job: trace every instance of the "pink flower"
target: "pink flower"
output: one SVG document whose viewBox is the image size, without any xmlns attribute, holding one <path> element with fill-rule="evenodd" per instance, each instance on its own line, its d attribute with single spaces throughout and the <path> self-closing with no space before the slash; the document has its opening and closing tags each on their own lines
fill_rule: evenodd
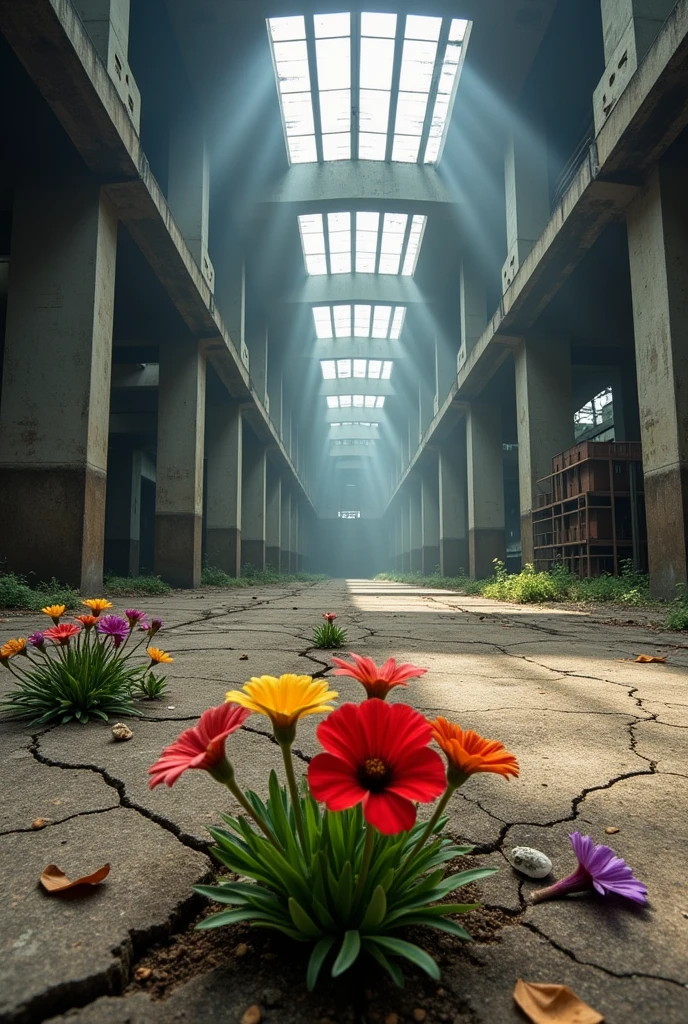
<svg viewBox="0 0 688 1024">
<path fill-rule="evenodd" d="M 224 703 L 204 712 L 196 726 L 185 731 L 164 751 L 160 757 L 147 771 L 151 778 L 149 785 L 151 789 L 162 783 L 171 786 L 188 769 L 204 769 L 220 782 L 233 778 L 233 770 L 226 757 L 225 748 L 226 738 L 243 725 L 252 711 L 235 704 Z"/>
<path fill-rule="evenodd" d="M 333 623 L 336 618 L 336 614 L 331 612 L 323 613 L 322 617 L 330 624 Z"/>
<path fill-rule="evenodd" d="M 350 657 L 354 659 L 355 665 L 333 656 L 333 662 L 340 667 L 333 673 L 336 677 L 343 675 L 353 677 L 362 683 L 367 692 L 368 698 L 376 698 L 385 699 L 390 689 L 399 685 L 406 685 L 406 680 L 418 677 L 427 672 L 427 668 L 421 668 L 411 664 L 402 664 L 397 666 L 395 659 L 390 658 L 382 665 L 378 667 L 372 659 L 351 652 Z"/>
</svg>

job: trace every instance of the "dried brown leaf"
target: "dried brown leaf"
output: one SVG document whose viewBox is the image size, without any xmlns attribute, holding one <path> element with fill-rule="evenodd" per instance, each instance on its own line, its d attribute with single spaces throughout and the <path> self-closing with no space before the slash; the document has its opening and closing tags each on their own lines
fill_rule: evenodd
<svg viewBox="0 0 688 1024">
<path fill-rule="evenodd" d="M 621 830 L 617 827 L 613 827 L 611 826 L 605 828 L 605 833 L 609 835 L 615 834 L 619 832 Z"/>
<path fill-rule="evenodd" d="M 80 885 L 96 885 L 103 881 L 110 871 L 110 865 L 106 864 L 92 873 L 74 880 L 70 881 L 61 869 L 54 864 L 50 864 L 41 872 L 40 881 L 46 892 L 62 892 L 76 887 Z"/>
<path fill-rule="evenodd" d="M 604 1016 L 582 1001 L 569 987 L 558 984 L 542 984 L 530 983 L 518 979 L 512 996 L 517 1004 L 534 1024 L 602 1024 Z"/>
<path fill-rule="evenodd" d="M 40 830 L 53 823 L 51 819 L 44 817 L 38 817 L 32 821 L 31 826 L 32 830 Z"/>
<path fill-rule="evenodd" d="M 666 656 L 654 656 L 643 654 L 639 654 L 634 661 L 637 663 L 666 663 Z"/>
</svg>

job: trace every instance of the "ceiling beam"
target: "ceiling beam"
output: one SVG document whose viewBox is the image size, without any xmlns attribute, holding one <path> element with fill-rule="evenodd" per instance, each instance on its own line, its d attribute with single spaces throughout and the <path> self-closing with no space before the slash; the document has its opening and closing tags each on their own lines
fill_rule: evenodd
<svg viewBox="0 0 688 1024">
<path fill-rule="evenodd" d="M 342 458 L 373 458 L 377 454 L 375 446 L 359 444 L 355 444 L 338 446 L 331 445 L 328 452 L 329 457 Z"/>
<path fill-rule="evenodd" d="M 331 380 L 322 380 L 320 387 L 319 394 L 324 396 L 359 395 L 393 396 L 397 393 L 389 380 L 374 380 L 358 378 L 343 378 Z"/>
<path fill-rule="evenodd" d="M 380 431 L 374 426 L 363 426 L 353 423 L 336 427 L 330 426 L 327 437 L 327 441 L 346 440 L 380 440 Z M 364 422 L 373 422 L 367 420 Z M 365 419 L 362 415 L 361 419 Z"/>
<path fill-rule="evenodd" d="M 277 296 L 275 301 L 290 304 L 301 303 L 315 305 L 332 304 L 346 302 L 408 305 L 409 304 L 428 304 L 428 298 L 423 294 L 413 278 L 389 275 L 365 274 L 337 274 L 307 277 L 300 287 Z"/>
<path fill-rule="evenodd" d="M 373 423 L 381 423 L 386 422 L 386 414 L 384 409 L 369 409 L 352 408 L 348 409 L 326 409 L 325 422 L 329 424 L 334 423 L 357 423 L 362 420 Z"/>
<path fill-rule="evenodd" d="M 320 360 L 348 358 L 391 360 L 397 360 L 407 358 L 407 352 L 404 346 L 397 340 L 348 338 L 317 340 L 312 347 L 311 356 Z"/>
</svg>

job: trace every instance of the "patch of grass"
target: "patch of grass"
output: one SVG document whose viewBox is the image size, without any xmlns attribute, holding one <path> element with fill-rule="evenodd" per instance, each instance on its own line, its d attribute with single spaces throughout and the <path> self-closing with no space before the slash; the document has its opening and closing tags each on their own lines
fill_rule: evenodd
<svg viewBox="0 0 688 1024">
<path fill-rule="evenodd" d="M 326 622 L 315 627 L 313 634 L 313 646 L 320 649 L 335 649 L 340 648 L 346 643 L 347 637 L 347 631 L 343 628 L 337 626 L 330 622 Z"/>
<path fill-rule="evenodd" d="M 124 577 L 113 575 L 106 575 L 104 579 L 104 589 L 108 594 L 116 596 L 124 595 L 141 596 L 170 594 L 172 588 L 158 576 L 150 575 L 145 575 L 133 577 Z"/>
<path fill-rule="evenodd" d="M 540 603 L 562 599 L 561 585 L 558 579 L 550 572 L 538 572 L 528 563 L 519 574 L 509 574 L 503 562 L 495 559 L 495 574 L 493 578 L 485 582 L 481 589 L 482 596 L 493 599 L 518 603 Z"/>
<path fill-rule="evenodd" d="M 205 567 L 202 571 L 202 585 L 232 589 L 268 585 L 301 582 L 311 583 L 322 582 L 329 578 L 323 574 L 313 574 L 304 572 L 279 574 L 273 567 L 268 567 L 264 570 L 260 570 L 250 565 L 244 567 L 241 577 L 233 577 L 217 567 Z"/>
<path fill-rule="evenodd" d="M 47 604 L 63 604 L 69 609 L 76 607 L 80 602 L 81 598 L 78 591 L 68 586 L 62 584 L 54 578 L 48 583 L 37 583 L 32 586 L 25 577 L 9 572 L 0 572 L 0 608 L 11 609 L 22 609 L 37 611 Z"/>
</svg>

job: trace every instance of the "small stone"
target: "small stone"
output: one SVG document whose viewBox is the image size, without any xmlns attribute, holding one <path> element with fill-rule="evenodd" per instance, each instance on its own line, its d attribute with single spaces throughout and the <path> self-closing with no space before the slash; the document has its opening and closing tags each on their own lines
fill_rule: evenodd
<svg viewBox="0 0 688 1024">
<path fill-rule="evenodd" d="M 515 847 L 506 855 L 509 862 L 514 869 L 530 878 L 541 879 L 549 875 L 552 869 L 552 861 L 543 853 L 535 849 L 526 847 Z"/>
<path fill-rule="evenodd" d="M 112 734 L 115 741 L 121 742 L 130 740 L 134 735 L 131 729 L 125 723 L 117 723 L 112 726 Z"/>
<path fill-rule="evenodd" d="M 617 834 L 620 830 L 618 827 L 608 827 L 606 828 L 605 829 L 605 833 L 609 835 Z"/>
<path fill-rule="evenodd" d="M 167 710 L 175 710 L 176 708 L 176 706 L 170 705 L 171 706 L 167 706 Z"/>
<path fill-rule="evenodd" d="M 239 943 L 235 950 L 235 954 L 237 957 L 241 957 L 245 956 L 248 951 L 248 947 L 246 943 Z"/>
<path fill-rule="evenodd" d="M 243 660 L 248 660 L 248 655 L 244 653 L 245 654 L 240 655 L 239 660 L 245 661 Z"/>
<path fill-rule="evenodd" d="M 48 825 L 52 823 L 52 819 L 47 818 L 43 817 L 38 817 L 32 821 L 31 826 L 32 830 L 38 830 L 42 829 Z"/>
<path fill-rule="evenodd" d="M 139 967 L 134 971 L 134 976 L 137 981 L 146 981 L 150 979 L 153 973 L 151 968 L 147 967 Z"/>
<path fill-rule="evenodd" d="M 282 993 L 280 989 L 268 987 L 263 990 L 261 994 L 262 999 L 268 1007 L 276 1006 L 282 1000 Z"/>
<path fill-rule="evenodd" d="M 391 1012 L 385 1017 L 384 1024 L 399 1024 L 399 1018 L 397 1013 Z"/>
<path fill-rule="evenodd" d="M 242 1015 L 240 1024 L 259 1024 L 262 1019 L 262 1013 L 260 1008 L 256 1003 L 246 1009 Z"/>
<path fill-rule="evenodd" d="M 422 1022 L 426 1020 L 427 1014 L 426 1010 L 421 1008 L 415 1008 L 412 1014 L 414 1021 L 418 1022 Z"/>
</svg>

